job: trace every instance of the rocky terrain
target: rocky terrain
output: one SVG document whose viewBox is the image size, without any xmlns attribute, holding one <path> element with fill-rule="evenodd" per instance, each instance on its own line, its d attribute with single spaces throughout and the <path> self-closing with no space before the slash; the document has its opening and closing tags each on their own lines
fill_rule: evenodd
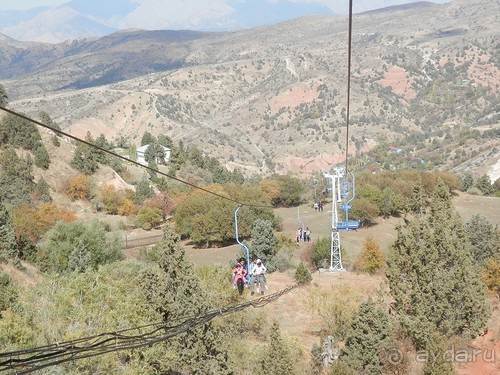
<svg viewBox="0 0 500 375">
<path fill-rule="evenodd" d="M 275 25 L 234 32 L 221 33 L 124 31 L 97 40 L 82 40 L 51 45 L 15 41 L 6 37 L 0 38 L 0 81 L 7 89 L 11 107 L 35 117 L 42 109 L 73 135 L 84 136 L 89 130 L 95 137 L 102 133 L 109 139 L 123 137 L 137 145 L 143 133 L 164 134 L 189 146 L 193 144 L 231 168 L 239 167 L 249 175 L 292 172 L 302 175 L 309 175 L 345 159 L 346 146 L 355 166 L 394 169 L 408 167 L 451 170 L 460 173 L 471 171 L 477 176 L 488 173 L 493 181 L 499 177 L 499 56 L 498 38 L 500 6 L 497 2 L 456 0 L 446 4 L 417 3 L 354 15 L 353 24 L 349 140 L 347 144 L 347 18 L 338 16 L 310 16 Z"/>
</svg>

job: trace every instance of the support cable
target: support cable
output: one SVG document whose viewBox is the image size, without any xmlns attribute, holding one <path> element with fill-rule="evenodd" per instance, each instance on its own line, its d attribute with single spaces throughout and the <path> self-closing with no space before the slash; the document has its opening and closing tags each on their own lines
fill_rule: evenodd
<svg viewBox="0 0 500 375">
<path fill-rule="evenodd" d="M 348 62 L 347 85 L 347 92 L 346 127 L 346 147 L 345 170 L 347 174 L 348 168 L 348 162 L 349 140 L 349 131 L 350 109 L 350 102 L 351 70 L 351 66 L 352 44 L 352 18 L 353 14 L 352 10 L 353 6 L 353 0 L 349 0 L 349 10 L 348 33 Z"/>
<path fill-rule="evenodd" d="M 72 135 L 61 130 L 55 129 L 18 112 L 0 106 L 0 110 L 4 111 L 11 114 L 33 123 L 41 127 L 45 128 L 61 135 L 82 143 L 99 150 L 103 152 L 132 164 L 169 178 L 186 185 L 213 195 L 220 198 L 224 199 L 243 206 L 261 208 L 272 208 L 272 206 L 266 205 L 259 205 L 240 202 L 234 199 L 212 191 L 180 179 L 174 176 L 162 172 L 158 170 L 142 164 L 99 146 L 85 140 Z"/>
<path fill-rule="evenodd" d="M 275 301 L 300 285 L 295 284 L 273 294 L 250 301 L 224 307 L 211 309 L 203 314 L 174 320 L 167 323 L 161 322 L 101 334 L 39 347 L 22 350 L 0 353 L 0 373 L 12 371 L 16 374 L 27 374 L 45 368 L 80 359 L 92 357 L 108 353 L 148 346 L 158 343 L 187 332 L 199 326 L 207 323 L 217 317 L 242 311 L 250 307 L 261 308 Z"/>
</svg>

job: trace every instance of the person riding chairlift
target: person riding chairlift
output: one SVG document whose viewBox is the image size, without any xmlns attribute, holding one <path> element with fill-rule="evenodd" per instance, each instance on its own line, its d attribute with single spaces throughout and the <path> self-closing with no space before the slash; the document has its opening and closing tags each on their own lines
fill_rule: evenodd
<svg viewBox="0 0 500 375">
<path fill-rule="evenodd" d="M 233 287 L 236 288 L 238 280 L 238 279 L 242 279 L 244 284 L 248 283 L 247 282 L 246 277 L 247 271 L 245 267 L 240 263 L 242 262 L 238 262 L 232 271 L 232 275 Z"/>
<path fill-rule="evenodd" d="M 257 287 L 257 291 L 258 293 L 260 289 L 260 294 L 264 294 L 264 290 L 267 289 L 266 284 L 266 272 L 267 270 L 260 259 L 257 259 L 256 263 L 252 269 L 251 272 L 253 279 L 254 279 L 250 286 L 251 288 L 251 295 L 253 295 L 255 290 L 255 287 Z"/>
</svg>

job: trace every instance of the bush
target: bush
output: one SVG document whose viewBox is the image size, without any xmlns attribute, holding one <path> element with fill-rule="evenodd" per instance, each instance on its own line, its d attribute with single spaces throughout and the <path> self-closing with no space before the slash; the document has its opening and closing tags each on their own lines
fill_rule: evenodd
<svg viewBox="0 0 500 375">
<path fill-rule="evenodd" d="M 0 317 L 2 316 L 1 312 L 5 310 L 13 304 L 17 298 L 18 294 L 16 289 L 11 279 L 6 273 L 0 272 Z"/>
<path fill-rule="evenodd" d="M 301 262 L 297 268 L 296 271 L 295 276 L 295 280 L 301 285 L 310 283 L 312 280 L 312 278 L 310 270 Z"/>
<path fill-rule="evenodd" d="M 39 260 L 41 267 L 48 271 L 63 272 L 68 270 L 70 259 L 71 256 L 72 264 L 81 264 L 80 259 L 87 258 L 87 252 L 89 255 L 84 269 L 97 269 L 100 265 L 114 262 L 123 258 L 123 246 L 122 239 L 117 236 L 111 236 L 106 233 L 106 229 L 101 222 L 95 220 L 88 225 L 81 222 L 66 223 L 59 221 L 47 234 L 40 251 L 39 256 Z"/>
<path fill-rule="evenodd" d="M 90 181 L 88 176 L 81 174 L 70 179 L 66 191 L 67 196 L 72 200 L 86 200 L 89 198 L 90 188 Z"/>
<path fill-rule="evenodd" d="M 331 248 L 331 242 L 330 238 L 324 237 L 319 239 L 315 245 L 311 254 L 311 261 L 313 265 L 317 268 L 328 268 L 330 264 Z"/>
<path fill-rule="evenodd" d="M 293 255 L 293 249 L 285 247 L 278 250 L 278 252 L 274 255 L 273 259 L 277 269 L 280 273 L 296 267 L 297 265 L 297 261 Z"/>
</svg>

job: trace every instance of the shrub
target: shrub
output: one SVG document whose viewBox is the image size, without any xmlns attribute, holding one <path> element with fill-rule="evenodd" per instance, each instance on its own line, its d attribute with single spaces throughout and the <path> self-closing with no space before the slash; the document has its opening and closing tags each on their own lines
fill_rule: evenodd
<svg viewBox="0 0 500 375">
<path fill-rule="evenodd" d="M 88 176 L 81 174 L 70 179 L 66 191 L 67 196 L 73 201 L 78 199 L 81 200 L 86 200 L 89 198 L 90 186 L 90 181 Z"/>
<path fill-rule="evenodd" d="M 313 265 L 317 268 L 326 268 L 329 266 L 331 253 L 331 241 L 328 237 L 324 237 L 319 239 L 315 245 L 311 254 L 311 261 Z"/>
<path fill-rule="evenodd" d="M 297 266 L 297 262 L 294 256 L 293 257 L 293 252 L 292 248 L 281 248 L 276 253 L 273 258 L 276 268 L 279 272 L 283 272 L 296 267 Z"/>
<path fill-rule="evenodd" d="M 311 282 L 312 278 L 310 270 L 301 262 L 297 268 L 295 274 L 295 280 L 300 284 L 307 284 Z"/>
</svg>

